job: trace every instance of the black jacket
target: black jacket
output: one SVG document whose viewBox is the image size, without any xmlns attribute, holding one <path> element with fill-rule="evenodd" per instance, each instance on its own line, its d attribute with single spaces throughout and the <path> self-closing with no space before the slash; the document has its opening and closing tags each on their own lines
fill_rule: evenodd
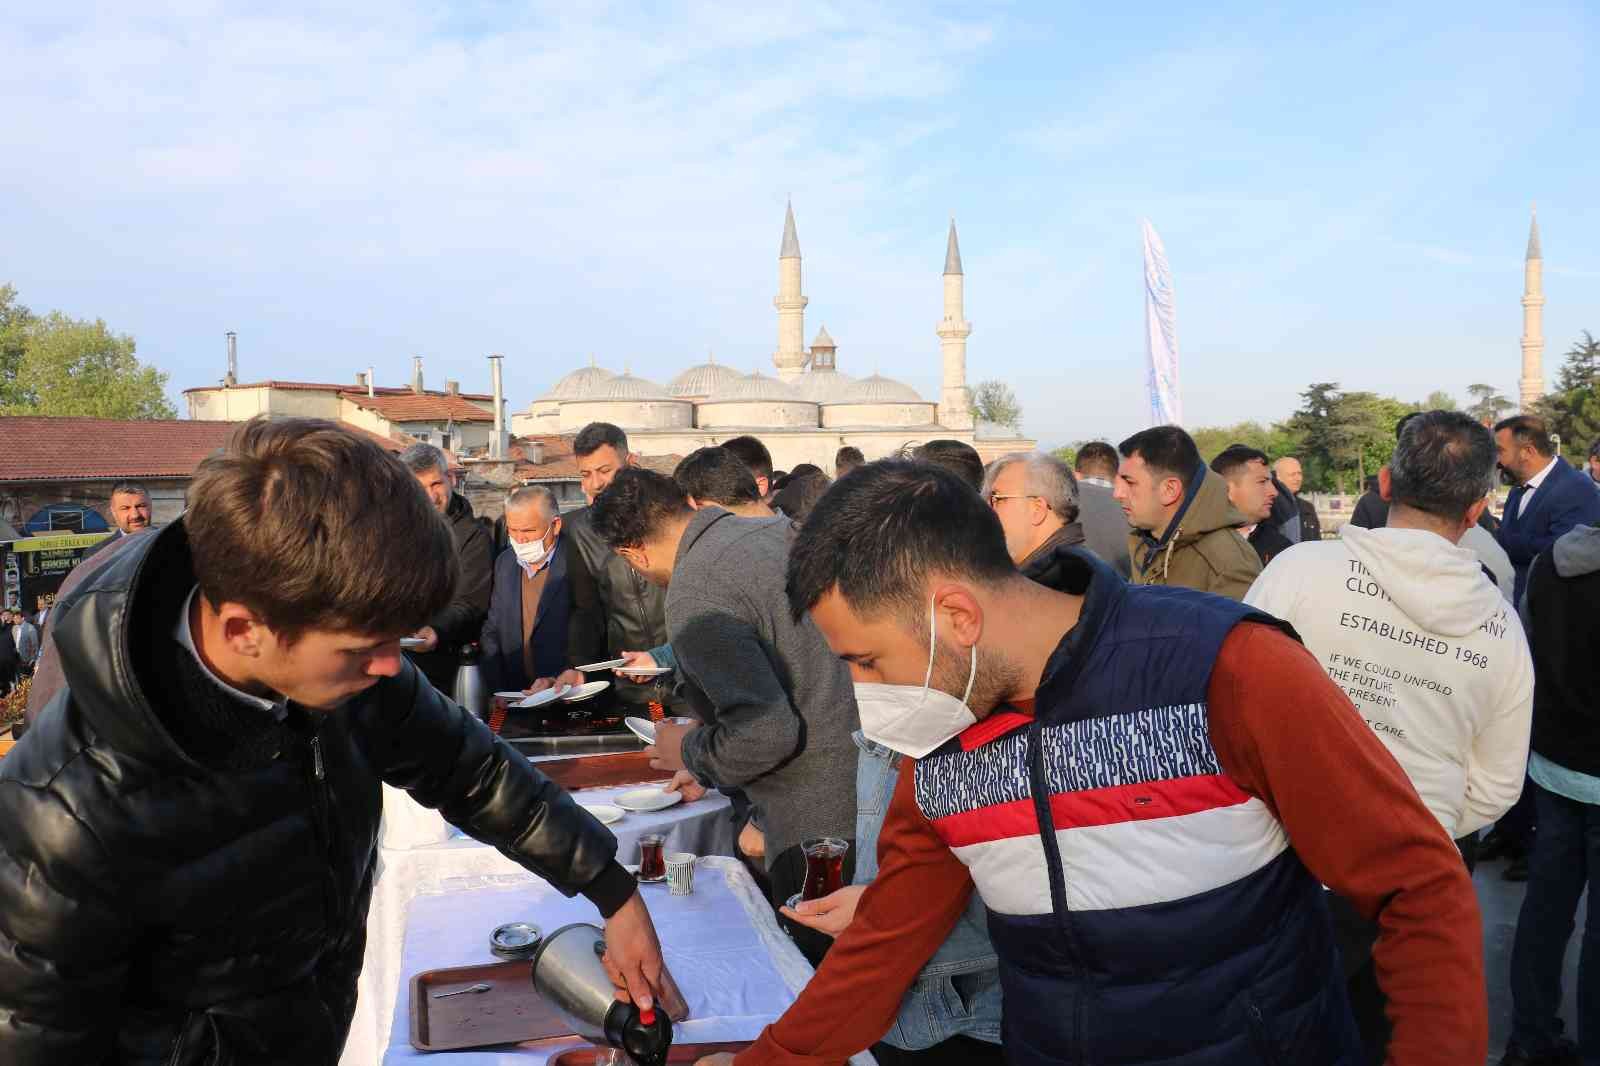
<svg viewBox="0 0 1600 1066">
<path fill-rule="evenodd" d="M 1386 527 L 1389 505 L 1377 491 L 1366 491 L 1359 498 L 1353 510 L 1350 524 L 1363 528 L 1374 529 Z"/>
<path fill-rule="evenodd" d="M 427 623 L 438 633 L 439 645 L 434 652 L 413 655 L 414 660 L 436 687 L 447 694 L 452 691 L 461 648 L 478 640 L 489 609 L 494 558 L 491 533 L 476 519 L 469 501 L 459 494 L 453 494 L 444 516 L 450 528 L 460 566 L 460 578 L 451 602 Z"/>
<path fill-rule="evenodd" d="M 1294 545 L 1276 526 L 1269 522 L 1261 522 L 1254 529 L 1246 540 L 1256 552 L 1264 567 L 1283 551 Z"/>
<path fill-rule="evenodd" d="M 611 657 L 622 651 L 647 651 L 668 643 L 665 613 L 665 590 L 642 577 L 595 532 L 591 523 L 590 510 L 586 507 L 563 515 L 563 535 L 571 535 L 595 581 L 605 619 L 606 651 Z M 660 683 L 638 684 L 623 682 L 615 687 L 619 700 L 635 705 L 668 698 Z"/>
<path fill-rule="evenodd" d="M 571 894 L 581 892 L 610 914 L 634 892 L 633 880 L 615 861 L 616 838 L 482 724 L 440 696 L 408 665 L 330 714 L 287 705 L 284 721 L 224 694 L 170 636 L 194 579 L 182 520 L 118 555 L 58 606 L 51 628 L 67 682 L 0 765 L 0 1061 L 10 1066 L 62 1066 L 79 1063 L 333 1066 L 339 1056 L 354 1009 L 381 808 L 380 781 L 388 781 Z"/>
<path fill-rule="evenodd" d="M 1530 569 L 1522 615 L 1534 662 L 1535 686 L 1531 748 L 1540 755 L 1573 771 L 1600 777 L 1600 626 L 1594 606 L 1600 602 L 1600 529 L 1584 525 L 1569 532 L 1538 557 Z"/>
</svg>

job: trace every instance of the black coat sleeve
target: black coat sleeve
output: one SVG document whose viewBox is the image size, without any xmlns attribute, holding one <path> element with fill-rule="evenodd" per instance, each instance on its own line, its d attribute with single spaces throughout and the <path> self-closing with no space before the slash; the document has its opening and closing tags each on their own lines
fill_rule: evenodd
<svg viewBox="0 0 1600 1066">
<path fill-rule="evenodd" d="M 438 810 L 446 819 L 540 876 L 569 897 L 582 893 L 608 918 L 636 891 L 633 879 L 616 861 L 617 839 L 565 792 L 477 719 L 441 695 L 408 663 L 397 677 L 383 681 L 374 697 L 351 708 L 356 717 L 351 726 L 375 770 L 387 783 L 406 790 L 419 803 Z"/>
<path fill-rule="evenodd" d="M 491 593 L 493 566 L 492 536 L 474 519 L 469 517 L 451 527 L 458 539 L 456 544 L 460 570 L 460 579 L 451 602 L 431 620 L 430 624 L 439 636 L 441 645 L 459 646 L 478 639 L 489 607 Z"/>
</svg>

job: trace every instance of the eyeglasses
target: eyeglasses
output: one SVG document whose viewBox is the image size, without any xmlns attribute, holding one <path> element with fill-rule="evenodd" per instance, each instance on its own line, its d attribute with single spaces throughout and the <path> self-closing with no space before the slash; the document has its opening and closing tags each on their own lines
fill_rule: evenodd
<svg viewBox="0 0 1600 1066">
<path fill-rule="evenodd" d="M 990 492 L 987 497 L 989 505 L 993 508 L 997 501 L 1013 499 L 1026 499 L 1043 498 L 1036 494 L 1003 494 Z"/>
</svg>

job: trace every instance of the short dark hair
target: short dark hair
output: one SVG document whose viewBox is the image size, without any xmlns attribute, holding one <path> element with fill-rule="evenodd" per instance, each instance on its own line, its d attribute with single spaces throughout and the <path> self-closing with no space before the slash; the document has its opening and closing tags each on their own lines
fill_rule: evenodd
<svg viewBox="0 0 1600 1066">
<path fill-rule="evenodd" d="M 836 476 L 842 477 L 851 471 L 865 464 L 865 458 L 863 452 L 858 447 L 845 445 L 839 448 L 836 452 L 834 462 Z"/>
<path fill-rule="evenodd" d="M 774 496 L 771 503 L 787 517 L 796 522 L 802 522 L 806 519 L 818 500 L 824 495 L 832 483 L 825 473 L 818 471 L 792 472 Z"/>
<path fill-rule="evenodd" d="M 757 437 L 744 435 L 723 442 L 721 446 L 731 452 L 744 462 L 756 478 L 767 478 L 770 484 L 773 477 L 773 462 L 769 450 Z"/>
<path fill-rule="evenodd" d="M 1597 438 L 1590 446 L 1588 453 L 1589 458 L 1593 458 L 1600 457 L 1600 438 Z"/>
<path fill-rule="evenodd" d="M 1396 440 L 1398 441 L 1411 420 L 1424 413 L 1420 411 L 1414 411 L 1401 416 L 1396 423 L 1395 432 Z"/>
<path fill-rule="evenodd" d="M 1253 462 L 1260 462 L 1265 466 L 1269 466 L 1268 458 L 1265 452 L 1247 445 L 1236 443 L 1227 447 L 1210 462 L 1211 470 L 1226 478 L 1231 478 L 1241 468 Z"/>
<path fill-rule="evenodd" d="M 984 479 L 984 465 L 978 453 L 972 446 L 960 441 L 951 439 L 936 439 L 925 443 L 913 450 L 912 459 L 939 466 L 965 481 L 975 493 L 981 492 Z"/>
<path fill-rule="evenodd" d="M 149 491 L 141 483 L 130 481 L 119 481 L 111 488 L 110 497 L 119 494 L 132 494 L 141 496 L 147 500 L 151 499 Z"/>
<path fill-rule="evenodd" d="M 723 446 L 699 448 L 683 459 L 674 470 L 673 479 L 685 494 L 698 500 L 732 507 L 759 502 L 761 495 L 755 478 L 743 461 Z"/>
<path fill-rule="evenodd" d="M 835 482 L 814 506 L 790 547 L 786 586 L 790 606 L 797 619 L 834 587 L 855 613 L 865 616 L 888 609 L 925 626 L 927 605 L 921 593 L 927 576 L 936 573 L 983 583 L 997 583 L 1018 575 L 1005 544 L 1004 532 L 992 508 L 958 476 L 939 466 L 921 461 L 885 460 L 863 466 L 848 478 Z"/>
<path fill-rule="evenodd" d="M 627 467 L 619 472 L 608 487 L 597 496 L 589 510 L 592 528 L 613 550 L 638 547 L 653 536 L 669 520 L 692 513 L 683 490 L 672 478 L 641 467 Z"/>
<path fill-rule="evenodd" d="M 1550 436 L 1547 424 L 1542 418 L 1530 415 L 1515 415 L 1502 420 L 1494 426 L 1494 432 L 1498 433 L 1503 430 L 1509 430 L 1515 440 L 1531 445 L 1541 456 L 1550 456 L 1554 454 L 1554 443 Z"/>
<path fill-rule="evenodd" d="M 1390 461 L 1391 502 L 1451 520 L 1459 520 L 1472 505 L 1483 499 L 1495 484 L 1496 448 L 1492 435 L 1478 422 L 1462 412 L 1436 410 L 1420 414 L 1409 422 Z"/>
<path fill-rule="evenodd" d="M 1119 457 L 1116 449 L 1106 442 L 1100 441 L 1091 441 L 1080 446 L 1077 451 L 1074 466 L 1075 472 L 1080 476 L 1102 476 L 1109 480 L 1115 478 L 1119 464 Z"/>
<path fill-rule="evenodd" d="M 450 602 L 460 571 L 451 531 L 407 468 L 377 443 L 322 419 L 257 417 L 236 430 L 221 453 L 203 460 L 196 472 L 184 521 L 198 585 L 208 602 L 241 602 L 290 642 L 311 627 L 381 635 L 416 630 Z"/>
<path fill-rule="evenodd" d="M 627 436 L 621 428 L 613 424 L 601 422 L 593 422 L 584 426 L 575 437 L 573 443 L 574 455 L 578 458 L 585 458 L 597 451 L 600 447 L 609 445 L 615 449 L 619 457 L 625 459 L 630 454 Z"/>
<path fill-rule="evenodd" d="M 1196 444 L 1187 432 L 1175 425 L 1164 425 L 1150 428 L 1135 434 L 1121 442 L 1118 447 L 1121 456 L 1127 459 L 1137 455 L 1153 470 L 1166 476 L 1176 477 L 1186 489 L 1203 466 Z"/>
</svg>

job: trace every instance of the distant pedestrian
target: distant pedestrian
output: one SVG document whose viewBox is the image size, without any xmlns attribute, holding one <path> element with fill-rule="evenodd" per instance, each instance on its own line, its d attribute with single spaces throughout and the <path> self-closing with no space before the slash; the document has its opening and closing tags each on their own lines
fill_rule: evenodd
<svg viewBox="0 0 1600 1066">
<path fill-rule="evenodd" d="M 1313 502 L 1298 495 L 1304 483 L 1303 467 L 1299 459 L 1293 456 L 1283 456 L 1274 463 L 1274 475 L 1287 490 L 1296 510 L 1296 515 L 1279 529 L 1292 543 L 1315 542 L 1322 538 L 1320 522 Z"/>
<path fill-rule="evenodd" d="M 847 445 L 838 449 L 835 458 L 835 478 L 842 478 L 855 469 L 865 464 L 864 454 L 858 447 Z"/>
<path fill-rule="evenodd" d="M 1518 482 L 1507 499 L 1498 538 L 1517 571 L 1515 596 L 1520 603 L 1531 562 L 1576 526 L 1600 523 L 1600 496 L 1584 476 L 1555 454 L 1555 446 L 1543 419 L 1521 414 L 1501 421 L 1494 427 L 1500 466 Z"/>
</svg>

